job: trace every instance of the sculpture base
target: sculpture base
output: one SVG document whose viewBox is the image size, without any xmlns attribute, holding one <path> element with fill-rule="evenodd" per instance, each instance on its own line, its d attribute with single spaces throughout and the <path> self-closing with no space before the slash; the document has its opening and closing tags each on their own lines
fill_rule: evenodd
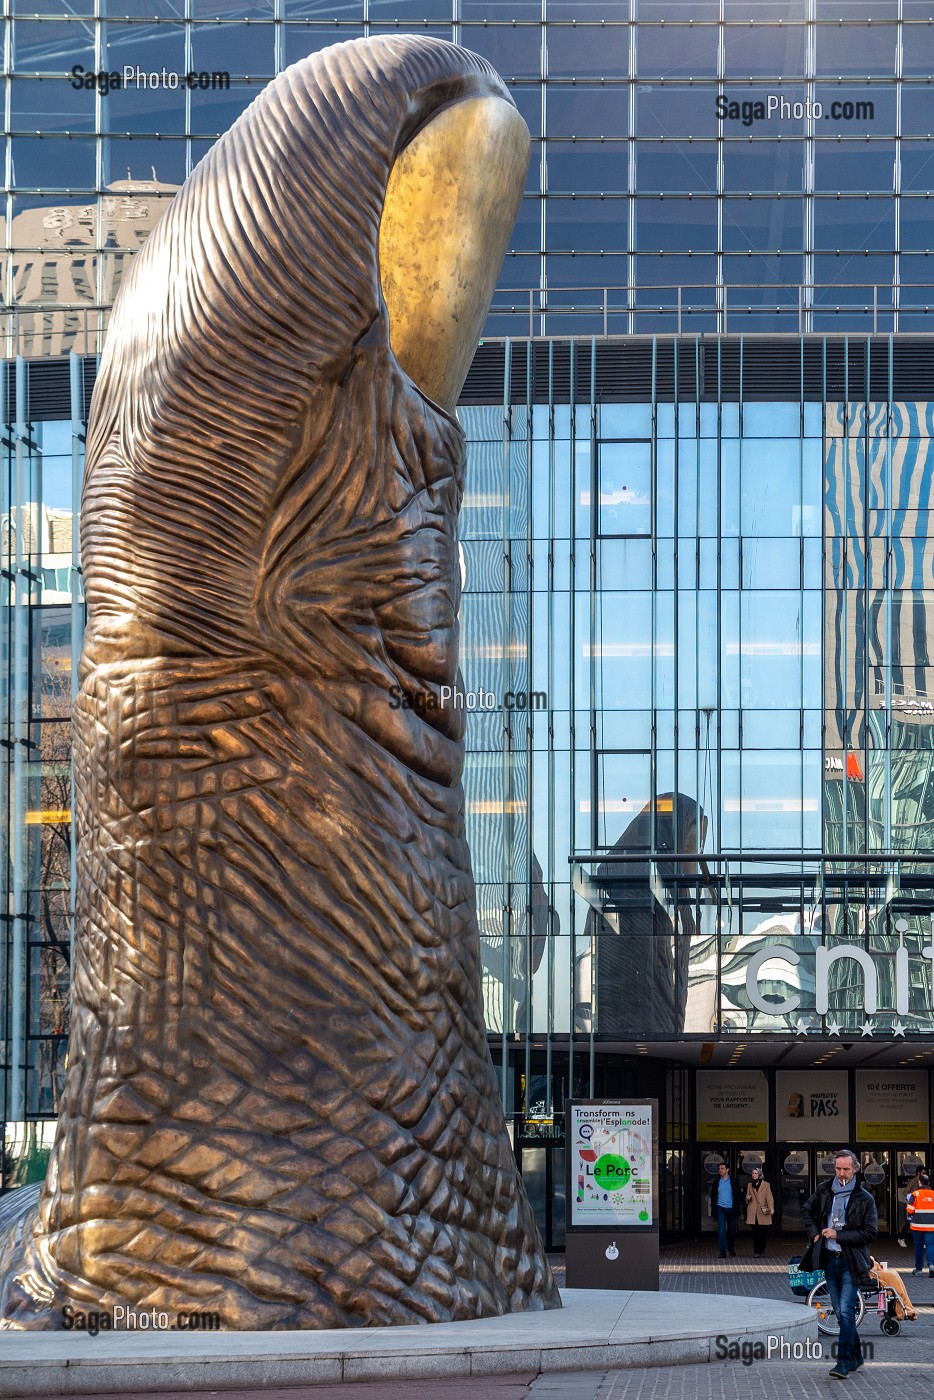
<svg viewBox="0 0 934 1400">
<path fill-rule="evenodd" d="M 732 1297 L 725 1316 L 723 1295 L 581 1291 L 565 1290 L 561 1311 L 515 1314 L 490 1320 L 384 1329 L 345 1329 L 340 1331 L 197 1334 L 163 1333 L 101 1333 L 93 1339 L 85 1333 L 0 1333 L 0 1395 L 73 1395 L 300 1386 L 323 1382 L 465 1377 L 712 1362 L 719 1358 L 715 1337 L 755 1343 L 777 1333 L 793 1343 L 817 1338 L 816 1314 L 794 1302 Z"/>
</svg>

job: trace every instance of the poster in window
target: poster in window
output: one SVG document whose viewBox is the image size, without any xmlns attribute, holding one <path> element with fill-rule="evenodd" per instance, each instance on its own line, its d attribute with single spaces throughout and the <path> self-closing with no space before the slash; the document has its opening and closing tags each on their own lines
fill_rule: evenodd
<svg viewBox="0 0 934 1400">
<path fill-rule="evenodd" d="M 776 1142 L 809 1142 L 825 1144 L 846 1144 L 849 1134 L 849 1109 L 848 1076 L 846 1071 L 818 1071 L 804 1069 L 777 1072 L 775 1079 L 775 1106 Z"/>
</svg>

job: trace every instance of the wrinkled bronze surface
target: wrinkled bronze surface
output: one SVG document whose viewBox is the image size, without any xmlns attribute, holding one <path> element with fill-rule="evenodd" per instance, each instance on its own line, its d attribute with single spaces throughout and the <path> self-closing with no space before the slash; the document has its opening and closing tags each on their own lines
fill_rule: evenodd
<svg viewBox="0 0 934 1400">
<path fill-rule="evenodd" d="M 55 1325 L 61 1306 L 218 1310 L 226 1327 L 373 1325 L 469 1318 L 559 1303 L 509 1145 L 482 1022 L 474 893 L 464 829 L 462 712 L 392 708 L 391 688 L 426 692 L 456 679 L 459 587 L 456 534 L 465 447 L 459 427 L 424 391 L 452 402 L 521 192 L 523 133 L 499 79 L 482 59 L 438 40 L 394 36 L 336 46 L 290 68 L 270 86 L 198 167 L 132 267 L 117 305 L 93 402 L 82 518 L 82 544 L 89 612 L 75 720 L 78 930 L 73 1025 L 63 1112 L 37 1219 L 7 1220 L 2 1311 L 8 1325 Z M 377 248 L 384 198 L 401 151 L 399 192 L 423 152 L 443 149 L 447 207 L 437 225 L 418 224 L 418 259 L 392 234 L 381 254 L 409 379 L 391 345 Z M 471 284 L 451 300 L 451 259 Z M 422 315 L 430 363 L 415 345 Z M 391 218 L 405 226 L 402 194 Z"/>
</svg>

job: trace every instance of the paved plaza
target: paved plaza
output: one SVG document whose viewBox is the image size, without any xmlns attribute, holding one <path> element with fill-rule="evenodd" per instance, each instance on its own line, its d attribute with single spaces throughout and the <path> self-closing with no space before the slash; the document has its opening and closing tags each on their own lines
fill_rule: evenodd
<svg viewBox="0 0 934 1400">
<path fill-rule="evenodd" d="M 891 1394 L 901 1400 L 929 1400 L 931 1389 L 931 1360 L 934 1355 L 934 1279 L 912 1277 L 912 1252 L 898 1249 L 892 1240 L 879 1253 L 902 1272 L 919 1316 L 916 1323 L 905 1322 L 898 1338 L 882 1336 L 875 1313 L 867 1312 L 861 1330 L 864 1342 L 872 1344 L 873 1358 L 861 1373 L 842 1382 L 828 1378 L 831 1360 L 789 1361 L 723 1361 L 719 1363 L 654 1367 L 650 1369 L 606 1370 L 536 1376 L 530 1372 L 501 1377 L 367 1383 L 232 1391 L 177 1391 L 124 1396 L 118 1400 L 167 1400 L 184 1395 L 204 1396 L 206 1400 L 546 1400 L 708 1400 L 748 1400 L 750 1393 L 773 1400 L 804 1400 L 834 1394 L 868 1400 Z M 724 1295 L 723 1327 L 729 1326 L 731 1298 L 789 1299 L 785 1270 L 788 1258 L 799 1251 L 789 1242 L 771 1242 L 770 1253 L 762 1260 L 743 1257 L 749 1241 L 740 1240 L 738 1257 L 721 1262 L 715 1248 L 702 1243 L 663 1248 L 661 1286 L 664 1291 Z M 562 1283 L 563 1259 L 557 1256 L 552 1262 Z"/>
</svg>

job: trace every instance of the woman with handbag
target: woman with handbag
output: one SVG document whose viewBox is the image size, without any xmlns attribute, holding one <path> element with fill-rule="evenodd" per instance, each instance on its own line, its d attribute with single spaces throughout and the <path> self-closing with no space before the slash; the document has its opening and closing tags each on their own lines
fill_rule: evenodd
<svg viewBox="0 0 934 1400">
<path fill-rule="evenodd" d="M 754 1256 L 761 1256 L 765 1254 L 768 1228 L 772 1221 L 774 1209 L 773 1192 L 757 1166 L 751 1170 L 751 1178 L 746 1190 L 746 1222 L 751 1228 Z"/>
</svg>

